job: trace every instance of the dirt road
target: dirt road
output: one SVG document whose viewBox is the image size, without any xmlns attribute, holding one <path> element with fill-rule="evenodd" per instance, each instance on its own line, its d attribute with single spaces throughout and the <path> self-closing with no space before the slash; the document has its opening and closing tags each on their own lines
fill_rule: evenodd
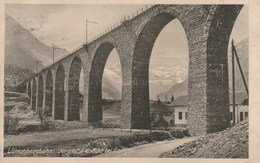
<svg viewBox="0 0 260 163">
<path fill-rule="evenodd" d="M 158 158 L 161 153 L 169 151 L 173 149 L 178 146 L 196 139 L 198 137 L 189 137 L 191 138 L 178 139 L 174 140 L 157 142 L 155 143 L 147 144 L 135 147 L 122 150 L 104 154 L 98 155 L 95 157 L 143 157 Z"/>
</svg>

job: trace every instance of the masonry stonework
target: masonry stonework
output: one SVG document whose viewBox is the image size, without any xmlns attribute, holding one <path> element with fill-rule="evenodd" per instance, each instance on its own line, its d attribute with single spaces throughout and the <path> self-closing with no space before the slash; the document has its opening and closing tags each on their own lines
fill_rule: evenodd
<svg viewBox="0 0 260 163">
<path fill-rule="evenodd" d="M 52 83 L 56 83 L 54 85 L 54 92 L 55 96 L 54 101 L 54 109 L 53 107 L 54 113 L 54 120 L 64 120 L 64 112 L 65 104 L 64 106 L 65 100 L 65 94 L 64 90 L 65 74 L 64 69 L 62 65 L 58 65 L 55 72 L 55 73 L 54 77 L 55 75 L 54 82 Z"/>
<path fill-rule="evenodd" d="M 43 101 L 44 87 L 43 79 L 43 75 L 41 75 L 43 74 L 39 75 L 38 80 L 38 94 L 37 98 L 38 100 L 37 105 L 37 109 L 42 110 L 43 110 Z"/>
<path fill-rule="evenodd" d="M 198 135 L 223 130 L 229 126 L 229 101 L 227 51 L 229 38 L 234 22 L 243 5 L 155 5 L 142 13 L 131 19 L 123 21 L 121 25 L 72 53 L 44 70 L 57 69 L 53 79 L 53 109 L 54 119 L 75 120 L 79 120 L 78 91 L 79 74 L 82 67 L 84 72 L 83 121 L 90 122 L 94 122 L 102 120 L 102 77 L 107 59 L 111 51 L 115 48 L 119 55 L 122 73 L 121 125 L 124 128 L 139 128 L 150 129 L 149 82 L 149 65 L 152 49 L 155 41 L 163 28 L 172 20 L 177 19 L 180 21 L 186 33 L 189 51 L 188 99 L 189 97 L 188 110 L 188 128 L 191 135 Z M 75 65 L 73 61 L 75 57 L 80 58 Z M 35 78 L 36 75 L 27 80 Z"/>
<path fill-rule="evenodd" d="M 72 62 L 71 65 L 69 73 L 69 77 L 68 84 L 69 84 L 68 89 L 68 99 L 69 97 L 68 103 L 69 101 L 68 108 L 68 120 L 71 121 L 76 120 L 80 120 L 80 102 L 81 96 L 79 90 L 79 84 L 80 74 L 82 67 L 82 61 L 77 57 L 75 57 Z"/>
</svg>

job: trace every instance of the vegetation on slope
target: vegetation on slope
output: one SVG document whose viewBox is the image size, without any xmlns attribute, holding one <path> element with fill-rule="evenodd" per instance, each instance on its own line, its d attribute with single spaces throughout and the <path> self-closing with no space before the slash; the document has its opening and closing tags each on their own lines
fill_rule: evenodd
<svg viewBox="0 0 260 163">
<path fill-rule="evenodd" d="M 229 128 L 221 132 L 214 133 L 203 136 L 194 141 L 190 142 L 178 147 L 171 151 L 162 154 L 161 157 L 180 158 L 248 158 L 248 134 L 249 136 L 248 120 L 246 120 L 241 122 L 235 126 L 231 128 Z"/>
<path fill-rule="evenodd" d="M 20 82 L 24 81 L 26 79 L 34 73 L 31 69 L 26 68 L 22 68 L 16 65 L 6 64 L 5 65 L 4 81 L 5 80 L 4 86 L 5 90 L 8 90 L 13 87 Z"/>
</svg>

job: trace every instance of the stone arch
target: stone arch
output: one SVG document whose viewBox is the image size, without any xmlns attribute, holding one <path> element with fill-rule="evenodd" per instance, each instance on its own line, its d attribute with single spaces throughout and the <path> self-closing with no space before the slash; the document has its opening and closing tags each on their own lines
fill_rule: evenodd
<svg viewBox="0 0 260 163">
<path fill-rule="evenodd" d="M 42 75 L 39 75 L 38 82 L 38 96 L 37 109 L 45 109 L 43 107 L 43 103 L 44 89 L 44 81 L 42 80 L 44 80 Z"/>
<path fill-rule="evenodd" d="M 28 85 L 28 92 L 27 92 L 30 99 L 31 97 L 31 82 L 29 80 Z"/>
<path fill-rule="evenodd" d="M 24 82 L 22 88 L 21 93 L 26 93 L 27 89 L 27 84 L 25 83 Z"/>
<path fill-rule="evenodd" d="M 45 110 L 47 110 L 48 114 L 48 116 L 51 116 L 52 112 L 53 95 L 53 81 L 52 72 L 50 69 L 47 73 L 46 80 L 46 84 L 45 99 L 46 97 L 45 102 Z"/>
<path fill-rule="evenodd" d="M 102 109 L 102 82 L 103 74 L 106 62 L 111 52 L 116 46 L 113 44 L 109 42 L 103 42 L 97 49 L 94 56 L 90 69 L 89 83 L 88 94 L 88 121 L 91 122 L 102 120 L 103 116 Z M 120 61 L 121 63 L 121 59 L 119 54 Z M 122 66 L 120 62 L 121 68 L 122 70 Z"/>
<path fill-rule="evenodd" d="M 27 94 L 28 94 L 28 82 L 25 82 L 25 88 L 26 88 L 24 93 Z"/>
<path fill-rule="evenodd" d="M 234 24 L 243 6 L 244 5 L 220 5 L 217 6 L 213 17 L 210 23 L 209 33 L 207 40 L 207 70 L 206 72 L 208 76 L 207 79 L 207 99 L 209 102 L 207 103 L 208 107 L 207 112 L 207 121 L 208 125 L 207 132 L 213 132 L 220 131 L 230 126 L 229 96 L 228 61 L 228 49 L 230 37 Z M 218 98 L 216 101 L 216 97 Z"/>
<path fill-rule="evenodd" d="M 83 101 L 83 95 L 81 95 L 79 91 L 80 75 L 82 68 L 83 70 L 82 60 L 78 57 L 74 57 L 72 60 L 70 67 L 69 73 L 68 88 L 68 121 L 79 120 L 80 120 L 80 108 L 82 107 Z"/>
<path fill-rule="evenodd" d="M 20 93 L 26 93 L 26 83 L 22 83 L 16 87 L 15 90 L 16 91 Z"/>
<path fill-rule="evenodd" d="M 32 83 L 32 110 L 36 111 L 36 107 L 37 93 L 37 79 L 35 78 L 33 78 Z"/>
<path fill-rule="evenodd" d="M 64 120 L 65 102 L 65 92 L 64 88 L 65 80 L 65 71 L 63 65 L 59 65 L 57 68 L 56 72 L 55 81 L 55 106 L 54 117 L 55 121 L 56 119 L 60 120 Z"/>
<path fill-rule="evenodd" d="M 161 12 L 152 17 L 144 26 L 141 31 L 136 42 L 133 57 L 133 61 L 132 80 L 133 84 L 132 91 L 132 96 L 131 127 L 133 128 L 150 128 L 150 115 L 149 92 L 149 66 L 151 54 L 154 44 L 157 38 L 164 27 L 170 22 L 176 18 L 174 15 L 165 12 Z"/>
</svg>

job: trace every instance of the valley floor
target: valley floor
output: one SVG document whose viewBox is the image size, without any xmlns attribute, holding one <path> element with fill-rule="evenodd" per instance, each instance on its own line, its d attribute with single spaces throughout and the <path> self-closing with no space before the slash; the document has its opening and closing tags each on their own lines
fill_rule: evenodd
<svg viewBox="0 0 260 163">
<path fill-rule="evenodd" d="M 65 149 L 70 147 L 71 146 L 75 147 L 75 143 L 79 146 L 90 141 L 91 139 L 106 138 L 118 136 L 126 136 L 131 134 L 128 132 L 121 132 L 120 130 L 114 131 L 111 130 L 113 129 L 104 129 L 106 130 L 99 129 L 95 129 L 93 130 L 89 128 L 83 128 L 81 129 L 72 130 L 56 131 L 46 132 L 28 133 L 16 135 L 4 135 L 4 147 L 6 150 L 13 147 L 17 148 L 21 147 L 40 148 L 61 148 Z"/>
<path fill-rule="evenodd" d="M 220 132 L 204 135 L 204 136 L 170 140 L 169 136 L 165 135 L 164 131 L 160 131 L 161 133 L 160 138 L 164 137 L 164 141 L 154 142 L 145 141 L 144 137 L 149 138 L 149 130 L 140 131 L 122 131 L 119 129 L 107 129 L 95 128 L 97 129 L 86 128 L 71 130 L 27 133 L 18 135 L 4 135 L 4 148 L 5 156 L 16 157 L 17 152 L 12 154 L 13 151 L 18 150 L 26 150 L 23 152 L 28 152 L 27 149 L 34 150 L 44 150 L 43 157 L 59 157 L 60 150 L 65 151 L 64 157 L 91 157 L 95 156 L 100 157 L 159 157 L 182 158 L 248 158 L 248 120 L 246 120 L 233 127 Z M 141 141 L 133 144 L 131 136 L 134 136 Z M 122 148 L 116 148 L 118 143 L 123 143 L 127 145 Z M 45 154 L 50 150 L 54 150 L 49 154 Z M 32 154 L 34 155 L 28 155 L 34 157 L 38 155 Z M 29 157 L 26 153 L 24 156 Z"/>
</svg>

